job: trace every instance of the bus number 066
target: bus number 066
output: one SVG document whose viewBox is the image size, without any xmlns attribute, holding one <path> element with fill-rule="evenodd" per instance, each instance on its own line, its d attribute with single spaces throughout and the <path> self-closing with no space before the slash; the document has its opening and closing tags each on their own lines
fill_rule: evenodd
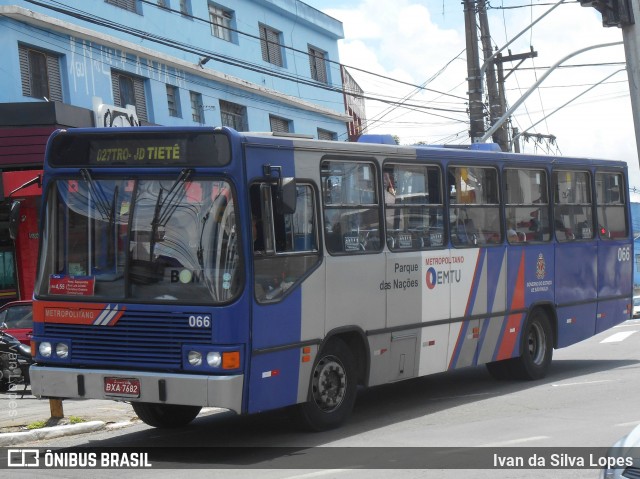
<svg viewBox="0 0 640 479">
<path fill-rule="evenodd" d="M 211 326 L 211 320 L 210 316 L 197 316 L 191 315 L 193 316 L 189 316 L 189 327 L 196 328 L 207 328 Z"/>
<path fill-rule="evenodd" d="M 618 260 L 619 262 L 628 261 L 631 259 L 631 255 L 630 246 L 628 246 L 624 247 L 618 248 Z"/>
</svg>

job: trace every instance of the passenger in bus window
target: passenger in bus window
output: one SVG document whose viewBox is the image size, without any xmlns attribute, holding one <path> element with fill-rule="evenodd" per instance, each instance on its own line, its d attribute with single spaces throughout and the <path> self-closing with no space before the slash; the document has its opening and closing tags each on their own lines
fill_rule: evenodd
<svg viewBox="0 0 640 479">
<path fill-rule="evenodd" d="M 507 238 L 509 243 L 518 242 L 520 241 L 520 238 L 515 228 L 515 225 L 513 220 L 509 220 L 508 222 L 507 233 Z"/>
<path fill-rule="evenodd" d="M 556 232 L 556 236 L 558 240 L 562 241 L 573 240 L 574 236 L 570 229 L 566 228 L 561 220 L 557 219 L 554 221 L 554 225 Z"/>
</svg>

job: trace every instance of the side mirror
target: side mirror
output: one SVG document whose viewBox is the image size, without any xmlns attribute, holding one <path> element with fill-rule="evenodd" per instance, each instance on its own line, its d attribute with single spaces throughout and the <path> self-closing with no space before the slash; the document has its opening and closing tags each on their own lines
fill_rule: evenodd
<svg viewBox="0 0 640 479">
<path fill-rule="evenodd" d="M 276 194 L 276 206 L 278 214 L 292 214 L 296 211 L 297 195 L 297 190 L 295 178 L 289 177 L 279 179 Z"/>
<path fill-rule="evenodd" d="M 20 221 L 20 201 L 13 201 L 11 205 L 9 216 L 9 234 L 11 239 L 16 240 L 18 233 L 18 229 Z"/>
</svg>

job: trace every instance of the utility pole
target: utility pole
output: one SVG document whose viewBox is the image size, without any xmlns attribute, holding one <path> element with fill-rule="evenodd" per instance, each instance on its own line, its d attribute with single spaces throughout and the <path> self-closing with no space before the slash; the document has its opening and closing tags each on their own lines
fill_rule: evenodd
<svg viewBox="0 0 640 479">
<path fill-rule="evenodd" d="M 636 146 L 640 162 L 640 49 L 640 29 L 637 25 L 633 23 L 633 18 L 640 19 L 640 6 L 637 1 L 629 2 L 629 12 L 631 18 L 628 24 L 622 26 L 623 39 L 624 43 L 629 88 L 633 115 L 636 141 Z"/>
<path fill-rule="evenodd" d="M 464 9 L 465 21 L 468 83 L 469 110 L 470 120 L 470 135 L 472 143 L 476 143 L 483 136 L 484 130 L 484 113 L 483 108 L 482 81 L 480 69 L 476 14 L 475 4 L 475 0 L 464 0 Z"/>
<path fill-rule="evenodd" d="M 520 147 L 519 137 L 520 137 L 519 129 L 517 127 L 513 127 L 512 131 L 513 137 L 513 142 L 512 140 L 514 151 L 515 153 L 519 153 L 521 152 Z"/>
<path fill-rule="evenodd" d="M 489 103 L 490 125 L 492 125 L 501 117 L 504 112 L 506 103 L 501 102 L 501 96 L 498 90 L 498 84 L 496 80 L 496 71 L 494 61 L 491 60 L 492 52 L 491 38 L 486 8 L 486 0 L 478 0 L 477 6 L 484 60 L 487 65 L 485 72 L 487 91 L 489 99 Z M 508 133 L 506 127 L 502 125 L 493 135 L 493 141 L 499 145 L 502 151 L 509 151 Z"/>
</svg>

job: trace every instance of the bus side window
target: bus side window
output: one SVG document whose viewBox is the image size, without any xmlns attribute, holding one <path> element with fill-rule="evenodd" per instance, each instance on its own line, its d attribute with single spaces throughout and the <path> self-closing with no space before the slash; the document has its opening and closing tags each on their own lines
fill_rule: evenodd
<svg viewBox="0 0 640 479">
<path fill-rule="evenodd" d="M 552 236 L 550 221 L 547 178 L 546 171 L 539 169 L 505 168 L 503 176 L 505 197 L 505 210 L 507 229 L 507 239 L 508 243 L 519 242 L 534 242 L 549 241 Z"/>
<path fill-rule="evenodd" d="M 325 237 L 327 250 L 333 254 L 339 253 L 357 254 L 380 251 L 381 247 L 380 224 L 380 213 L 377 174 L 374 164 L 367 161 L 354 161 L 324 160 L 321 165 L 321 172 L 324 202 L 323 206 Z"/>
<path fill-rule="evenodd" d="M 418 165 L 385 163 L 383 170 L 383 179 L 385 206 L 386 232 L 387 246 L 391 251 L 406 251 L 427 249 L 444 246 L 444 226 L 443 219 L 444 211 L 440 169 L 434 165 Z"/>
<path fill-rule="evenodd" d="M 598 230 L 601 239 L 618 239 L 628 237 L 629 231 L 629 222 L 627 217 L 626 208 L 627 197 L 622 173 L 603 171 L 598 171 L 595 176 L 596 180 L 596 198 Z"/>
<path fill-rule="evenodd" d="M 275 202 L 275 186 L 267 183 L 251 185 L 250 191 L 252 222 L 252 235 L 254 254 L 254 288 L 256 300 L 260 302 L 271 302 L 280 300 L 288 290 L 304 276 L 319 260 L 319 251 L 317 245 L 317 223 L 314 190 L 311 185 L 297 184 L 296 208 L 294 213 L 284 214 L 277 212 Z"/>
<path fill-rule="evenodd" d="M 592 201 L 590 175 L 587 171 L 555 170 L 552 175 L 554 192 L 554 225 L 556 232 L 556 239 L 561 242 L 579 239 L 593 239 Z"/>
<path fill-rule="evenodd" d="M 500 221 L 500 204 L 497 169 L 487 167 L 450 167 L 448 173 L 448 189 L 450 197 L 450 204 L 449 216 L 451 231 L 451 240 L 454 246 L 465 247 L 479 246 L 491 243 L 499 243 L 503 236 Z"/>
</svg>

